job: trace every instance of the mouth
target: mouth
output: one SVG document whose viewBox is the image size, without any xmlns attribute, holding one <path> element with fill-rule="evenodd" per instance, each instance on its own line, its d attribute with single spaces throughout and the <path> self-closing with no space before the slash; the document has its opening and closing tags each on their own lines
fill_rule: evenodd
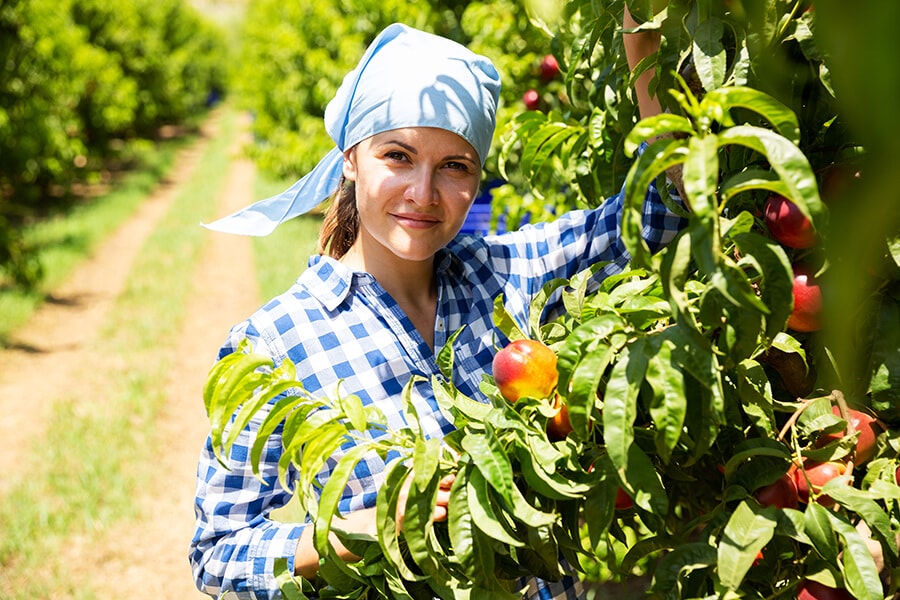
<svg viewBox="0 0 900 600">
<path fill-rule="evenodd" d="M 432 215 L 421 213 L 414 213 L 404 212 L 402 213 L 392 213 L 393 218 L 400 224 L 406 227 L 417 229 L 425 229 L 433 227 L 441 222 L 439 219 Z"/>
</svg>

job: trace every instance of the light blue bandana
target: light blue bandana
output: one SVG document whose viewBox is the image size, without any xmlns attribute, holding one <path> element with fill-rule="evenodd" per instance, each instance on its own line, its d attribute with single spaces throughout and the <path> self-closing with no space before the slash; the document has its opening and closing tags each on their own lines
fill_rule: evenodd
<svg viewBox="0 0 900 600">
<path fill-rule="evenodd" d="M 326 108 L 324 119 L 326 130 L 337 146 L 322 159 L 314 169 L 281 194 L 260 201 L 203 227 L 222 232 L 258 236 L 268 235 L 281 223 L 311 210 L 335 192 L 341 180 L 344 150 L 375 134 L 406 127 L 434 127 L 454 132 L 470 143 L 478 154 L 483 166 L 492 141 L 500 86 L 499 75 L 490 60 L 453 41 L 400 24 L 393 24 L 381 32 L 368 48 L 356 68 L 345 77 L 335 96 Z"/>
</svg>

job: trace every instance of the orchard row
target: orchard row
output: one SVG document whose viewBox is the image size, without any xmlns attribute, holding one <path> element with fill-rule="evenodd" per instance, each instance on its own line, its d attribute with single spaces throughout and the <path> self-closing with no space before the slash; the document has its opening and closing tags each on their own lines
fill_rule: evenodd
<svg viewBox="0 0 900 600">
<path fill-rule="evenodd" d="M 228 61 L 222 34 L 182 0 L 142 0 L 138 2 L 112 3 L 95 0 L 27 0 L 4 5 L 0 14 L 0 159 L 0 274 L 26 285 L 35 281 L 39 268 L 29 256 L 18 233 L 23 223 L 69 205 L 74 184 L 104 183 L 110 169 L 129 161 L 144 140 L 154 140 L 163 125 L 181 125 L 198 117 L 212 100 L 224 91 Z"/>
</svg>

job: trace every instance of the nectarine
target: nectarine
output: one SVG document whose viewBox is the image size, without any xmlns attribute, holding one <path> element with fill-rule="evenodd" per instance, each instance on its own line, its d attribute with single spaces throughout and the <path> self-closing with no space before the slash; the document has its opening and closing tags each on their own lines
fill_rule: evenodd
<svg viewBox="0 0 900 600">
<path fill-rule="evenodd" d="M 517 339 L 502 349 L 494 356 L 492 363 L 493 376 L 502 396 L 510 402 L 514 402 L 525 396 L 536 398 L 549 398 L 554 391 L 558 382 L 557 355 L 541 341 L 529 339 Z"/>
</svg>

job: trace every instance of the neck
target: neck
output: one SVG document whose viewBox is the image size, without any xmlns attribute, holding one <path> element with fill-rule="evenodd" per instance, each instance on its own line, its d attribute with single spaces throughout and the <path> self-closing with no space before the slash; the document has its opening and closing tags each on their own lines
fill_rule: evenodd
<svg viewBox="0 0 900 600">
<path fill-rule="evenodd" d="M 437 291 L 433 257 L 423 261 L 404 260 L 393 255 L 385 261 L 367 254 L 356 252 L 354 247 L 339 260 L 350 268 L 371 274 L 403 310 L 432 351 L 434 344 L 434 325 L 437 303 Z"/>
</svg>

